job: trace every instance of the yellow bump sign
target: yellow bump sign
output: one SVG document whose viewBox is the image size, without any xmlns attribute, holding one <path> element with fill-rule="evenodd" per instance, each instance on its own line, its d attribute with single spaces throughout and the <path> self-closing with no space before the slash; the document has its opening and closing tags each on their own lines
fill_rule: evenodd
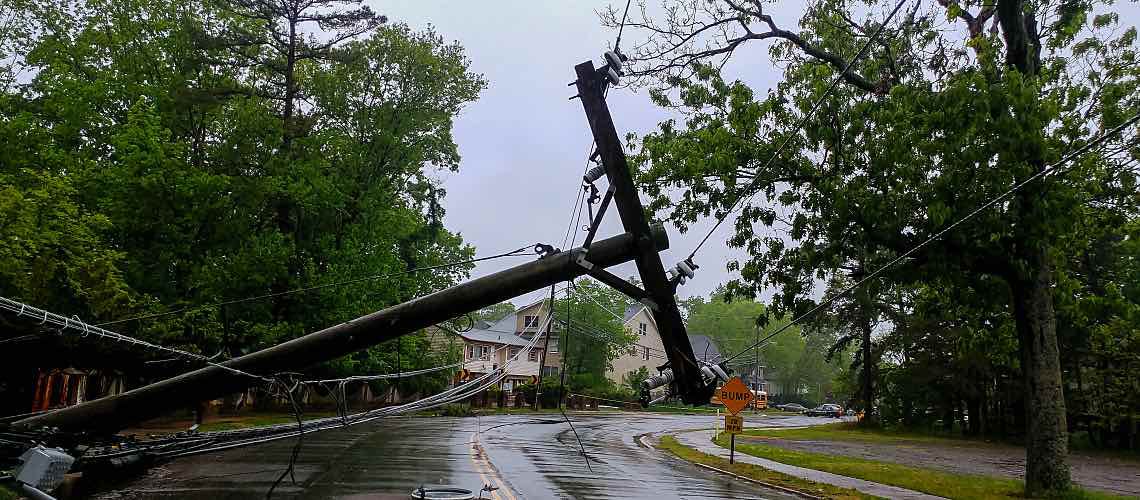
<svg viewBox="0 0 1140 500">
<path fill-rule="evenodd" d="M 743 416 L 735 415 L 725 415 L 725 431 L 731 434 L 739 434 L 743 432 L 743 423 L 744 421 Z"/>
<path fill-rule="evenodd" d="M 743 382 L 739 377 L 733 377 L 717 390 L 717 397 L 731 414 L 735 415 L 747 406 L 755 396 Z"/>
</svg>

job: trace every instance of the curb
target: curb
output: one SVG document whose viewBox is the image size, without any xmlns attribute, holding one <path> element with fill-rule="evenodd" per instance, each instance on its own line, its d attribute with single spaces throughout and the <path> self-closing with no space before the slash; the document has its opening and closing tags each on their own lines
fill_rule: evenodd
<svg viewBox="0 0 1140 500">
<path fill-rule="evenodd" d="M 656 448 L 646 441 L 645 438 L 650 436 L 653 433 L 647 433 L 640 435 L 636 436 L 636 439 L 639 444 L 647 449 L 656 451 Z"/>
<path fill-rule="evenodd" d="M 728 471 L 704 464 L 693 462 L 687 462 L 693 465 L 733 477 L 739 479 L 758 484 L 787 493 L 814 500 L 823 500 L 823 497 L 813 495 L 797 490 L 747 477 Z"/>
<path fill-rule="evenodd" d="M 824 498 L 790 488 L 747 477 L 732 472 L 708 465 L 690 461 L 674 456 L 670 453 L 673 458 L 680 461 L 706 469 L 722 474 L 780 491 L 786 493 L 814 500 L 822 500 Z M 656 448 L 644 439 L 651 436 L 655 433 L 647 433 L 636 436 L 636 441 L 642 446 L 656 452 Z M 675 434 L 666 434 L 672 436 Z"/>
</svg>

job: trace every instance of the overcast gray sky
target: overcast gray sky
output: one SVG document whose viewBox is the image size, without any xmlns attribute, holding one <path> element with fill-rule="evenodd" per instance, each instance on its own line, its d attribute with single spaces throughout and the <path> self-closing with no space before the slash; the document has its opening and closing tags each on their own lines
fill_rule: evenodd
<svg viewBox="0 0 1140 500">
<path fill-rule="evenodd" d="M 372 7 L 395 22 L 403 22 L 420 29 L 431 23 L 446 40 L 459 40 L 472 62 L 472 70 L 486 75 L 490 87 L 456 119 L 455 138 L 463 158 L 459 173 L 445 175 L 447 227 L 460 232 L 484 256 L 538 241 L 561 245 L 591 139 L 580 103 L 566 99 L 575 93 L 566 84 L 573 80 L 573 65 L 592 58 L 597 65 L 602 51 L 612 43 L 616 33 L 602 27 L 595 12 L 609 4 L 603 1 L 548 1 L 453 2 L 414 0 L 369 0 Z M 619 133 L 651 131 L 668 114 L 651 104 L 646 93 L 616 88 L 607 98 Z M 723 243 L 731 229 L 727 223 L 700 252 L 698 276 L 678 291 L 682 296 L 707 295 L 719 284 L 731 278 L 724 265 L 732 254 Z M 749 53 L 750 66 L 743 77 L 759 89 L 774 84 L 780 73 L 767 64 L 766 47 L 759 44 Z M 668 268 L 690 251 L 710 225 L 705 222 L 683 235 L 670 226 L 671 249 L 661 255 Z M 479 264 L 474 276 L 496 271 L 520 261 L 505 259 Z M 603 237 L 621 232 L 616 213 L 611 211 L 599 235 Z M 784 24 L 795 26 L 801 5 L 784 14 L 773 11 Z M 634 275 L 637 270 L 630 263 L 614 270 L 622 277 Z M 637 36 L 627 30 L 625 47 Z M 541 293 L 514 300 L 519 303 Z"/>
</svg>

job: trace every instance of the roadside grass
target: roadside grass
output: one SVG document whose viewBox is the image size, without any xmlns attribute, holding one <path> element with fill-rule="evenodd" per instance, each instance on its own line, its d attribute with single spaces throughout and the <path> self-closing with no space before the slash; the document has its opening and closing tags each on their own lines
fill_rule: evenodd
<svg viewBox="0 0 1140 500">
<path fill-rule="evenodd" d="M 522 408 L 477 408 L 471 409 L 471 416 L 478 415 L 523 415 L 546 414 L 560 414 L 559 408 L 541 408 L 537 411 L 530 407 L 524 407 Z M 581 412 L 578 410 L 573 410 L 573 412 Z M 566 410 L 569 414 L 572 410 Z M 595 412 L 591 410 L 589 412 Z"/>
<path fill-rule="evenodd" d="M 1022 447 L 1023 443 L 1013 440 L 994 440 L 935 430 L 889 428 L 863 428 L 852 422 L 841 422 L 796 429 L 757 429 L 745 431 L 744 435 L 770 437 L 797 440 L 837 440 L 867 442 L 886 444 L 924 443 L 955 446 L 1013 446 Z M 1086 433 L 1075 433 L 1070 440 L 1070 450 L 1093 456 L 1098 456 L 1136 462 L 1140 462 L 1140 451 L 1108 449 L 1095 446 L 1088 441 Z"/>
<path fill-rule="evenodd" d="M 914 490 L 948 498 L 972 500 L 979 499 L 1024 498 L 1024 484 L 1019 480 L 980 475 L 961 474 L 853 457 L 796 451 L 761 444 L 737 443 L 736 450 L 743 453 L 787 464 Z M 1075 488 L 1060 497 L 1069 500 L 1105 500 L 1129 498 Z M 715 441 L 719 445 L 726 448 L 729 444 L 728 434 L 720 434 Z"/>
<path fill-rule="evenodd" d="M 925 434 L 920 432 L 910 431 L 876 429 L 859 427 L 855 422 L 839 422 L 834 423 L 794 429 L 753 429 L 747 430 L 742 434 L 752 436 L 770 437 L 795 440 L 838 440 L 881 443 L 886 444 L 925 443 L 952 445 L 960 445 L 964 444 L 984 446 L 994 444 L 976 439 L 959 438 Z"/>
<path fill-rule="evenodd" d="M 0 485 L 0 500 L 14 500 L 22 498 L 17 492 L 11 489 L 6 485 Z"/>
<path fill-rule="evenodd" d="M 704 406 L 696 407 L 666 406 L 651 406 L 647 408 L 642 408 L 637 411 L 641 411 L 651 413 L 675 414 L 690 415 L 716 415 L 716 408 Z"/>
<path fill-rule="evenodd" d="M 683 460 L 710 466 L 759 481 L 775 485 L 813 495 L 831 499 L 870 499 L 879 498 L 858 492 L 858 491 L 810 481 L 773 471 L 751 464 L 737 462 L 733 464 L 722 458 L 706 454 L 681 444 L 672 436 L 663 436 L 659 442 L 658 447 L 669 452 Z"/>
<path fill-rule="evenodd" d="M 296 422 L 295 417 L 290 413 L 258 413 L 249 415 L 220 417 L 204 422 L 199 428 L 200 432 L 232 430 Z M 304 420 L 334 416 L 335 412 L 324 411 L 320 412 L 306 412 L 301 415 Z"/>
</svg>

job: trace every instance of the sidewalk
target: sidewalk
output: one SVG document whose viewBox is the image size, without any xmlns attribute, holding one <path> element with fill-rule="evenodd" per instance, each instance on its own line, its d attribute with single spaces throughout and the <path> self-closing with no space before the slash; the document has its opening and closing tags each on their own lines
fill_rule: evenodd
<svg viewBox="0 0 1140 500">
<path fill-rule="evenodd" d="M 943 498 L 920 492 L 816 470 L 789 465 L 741 453 L 735 453 L 735 461 L 753 464 L 761 467 L 815 482 L 830 484 L 836 486 L 854 489 L 866 494 L 887 498 L 915 500 L 933 500 Z M 682 432 L 674 435 L 678 442 L 704 453 L 725 459 L 729 459 L 729 449 L 721 447 L 712 442 L 709 430 Z"/>
</svg>

